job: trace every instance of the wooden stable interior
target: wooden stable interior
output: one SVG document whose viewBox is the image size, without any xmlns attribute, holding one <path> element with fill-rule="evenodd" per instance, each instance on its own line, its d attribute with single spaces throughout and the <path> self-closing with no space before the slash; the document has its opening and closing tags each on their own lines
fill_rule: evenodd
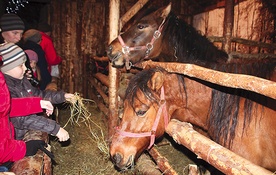
<svg viewBox="0 0 276 175">
<path fill-rule="evenodd" d="M 106 115 L 109 120 L 109 135 L 112 135 L 114 126 L 116 125 L 119 113 L 118 91 L 120 78 L 126 72 L 125 69 L 118 69 L 108 66 L 109 71 L 108 75 L 93 72 L 94 68 L 92 63 L 96 60 L 102 62 L 109 62 L 105 55 L 105 48 L 119 33 L 119 32 L 141 8 L 151 6 L 160 7 L 168 4 L 168 0 L 161 1 L 155 0 L 123 1 L 109 0 L 111 1 L 87 0 L 77 0 L 73 1 L 65 0 L 61 1 L 39 0 L 28 0 L 31 2 L 38 3 L 43 20 L 45 20 L 51 24 L 53 28 L 53 38 L 57 51 L 63 58 L 61 66 L 61 76 L 59 84 L 59 88 L 69 92 L 79 92 L 83 97 L 95 100 L 99 108 Z M 251 2 L 262 6 L 258 10 L 263 13 L 262 20 L 267 20 L 263 27 L 263 31 L 251 31 L 262 33 L 257 37 L 252 35 L 248 38 L 244 38 L 233 32 L 233 27 L 235 20 L 234 8 L 247 1 L 245 0 L 210 0 L 206 1 L 202 0 L 198 1 L 188 0 L 171 0 L 172 4 L 172 10 L 182 18 L 192 25 L 200 26 L 198 28 L 207 28 L 204 33 L 210 40 L 230 54 L 236 57 L 248 59 L 260 59 L 268 57 L 276 58 L 275 52 L 276 48 L 276 34 L 275 30 L 276 22 L 276 3 L 272 0 L 255 0 Z M 208 30 L 208 26 L 204 26 L 197 20 L 209 15 L 216 10 L 221 10 L 224 12 L 223 16 L 219 16 L 223 22 L 221 27 L 223 35 L 217 35 Z M 275 99 L 276 86 L 275 82 L 261 82 L 266 80 L 260 80 L 258 85 L 262 90 L 256 93 L 265 92 L 267 96 Z M 255 167 L 255 165 L 250 165 L 246 168 L 253 168 L 249 174 L 269 174 L 269 172 L 263 171 L 261 167 Z M 218 167 L 213 163 L 215 167 L 228 174 L 236 174 L 224 169 L 227 166 Z M 243 84 L 235 84 L 235 87 L 244 88 L 251 88 Z M 161 162 L 159 167 L 167 168 L 167 163 Z M 156 155 L 156 150 L 152 149 L 149 154 Z M 233 82 L 227 82 L 226 86 L 233 86 Z M 168 129 L 168 134 L 178 134 Z M 245 172 L 242 170 L 236 170 L 236 172 Z M 261 17 L 256 16 L 252 20 Z M 263 90 L 264 84 L 267 90 Z M 135 73 L 135 70 L 129 71 Z M 205 18 L 205 22 L 209 20 Z M 171 174 L 175 174 L 172 170 Z M 242 12 L 247 14 L 247 11 Z M 234 169 L 237 167 L 230 167 Z"/>
</svg>

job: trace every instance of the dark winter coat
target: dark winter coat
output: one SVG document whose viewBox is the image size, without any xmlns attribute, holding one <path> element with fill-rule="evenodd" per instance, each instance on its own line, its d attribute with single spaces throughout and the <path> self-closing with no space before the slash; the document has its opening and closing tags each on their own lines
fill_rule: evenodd
<svg viewBox="0 0 276 175">
<path fill-rule="evenodd" d="M 23 98 L 11 100 L 9 91 L 5 81 L 4 75 L 0 71 L 0 128 L 0 165 L 6 162 L 11 161 L 16 161 L 21 159 L 25 156 L 26 150 L 26 145 L 24 141 L 16 140 L 14 138 L 14 128 L 10 120 L 9 116 L 14 117 L 20 115 L 28 115 L 33 113 L 42 112 L 42 110 L 40 106 L 40 102 L 41 98 Z M 29 104 L 33 104 L 33 108 L 29 108 Z"/>
<path fill-rule="evenodd" d="M 62 91 L 49 91 L 45 90 L 43 91 L 37 88 L 32 86 L 28 79 L 25 76 L 22 80 L 14 78 L 10 76 L 5 74 L 5 78 L 12 98 L 35 97 L 41 97 L 45 100 L 49 100 L 52 104 L 57 104 L 61 103 L 65 101 L 65 97 L 63 96 L 66 94 Z M 28 130 L 39 130 L 45 132 L 52 135 L 56 135 L 60 129 L 60 125 L 57 124 L 54 120 L 47 118 L 42 115 L 39 115 L 35 114 L 33 115 L 23 116 L 21 117 L 11 118 L 11 122 L 13 123 L 15 130 L 15 138 L 18 139 L 22 139 L 25 134 Z"/>
</svg>

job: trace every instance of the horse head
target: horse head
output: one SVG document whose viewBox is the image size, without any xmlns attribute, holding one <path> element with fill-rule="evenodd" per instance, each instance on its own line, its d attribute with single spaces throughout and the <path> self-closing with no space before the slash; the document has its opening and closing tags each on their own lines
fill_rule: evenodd
<svg viewBox="0 0 276 175">
<path fill-rule="evenodd" d="M 122 67 L 124 64 L 128 70 L 132 65 L 141 61 L 148 58 L 152 58 L 156 57 L 160 54 L 161 50 L 162 41 L 162 29 L 167 18 L 171 10 L 171 3 L 169 5 L 154 12 L 144 17 L 136 23 L 126 31 L 117 37 L 116 39 L 111 42 L 107 49 L 107 54 L 111 62 L 114 67 Z"/>
<path fill-rule="evenodd" d="M 164 95 L 164 90 L 163 86 L 164 78 L 163 73 L 159 72 L 155 72 L 151 74 L 151 79 L 143 78 L 149 75 L 143 75 L 149 72 L 142 71 L 135 76 L 130 82 L 126 92 L 126 96 L 124 102 L 124 110 L 121 122 L 117 129 L 117 132 L 113 136 L 112 141 L 110 147 L 110 152 L 111 158 L 113 162 L 119 169 L 124 170 L 134 165 L 134 162 L 140 155 L 145 149 L 150 149 L 154 143 L 155 139 L 163 135 L 165 131 L 165 127 L 167 124 L 169 119 L 167 111 L 167 107 Z"/>
</svg>

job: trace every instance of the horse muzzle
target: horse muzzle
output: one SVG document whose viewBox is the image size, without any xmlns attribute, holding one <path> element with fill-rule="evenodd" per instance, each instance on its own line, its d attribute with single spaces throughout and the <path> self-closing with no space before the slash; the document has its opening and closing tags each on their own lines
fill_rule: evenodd
<svg viewBox="0 0 276 175">
<path fill-rule="evenodd" d="M 109 59 L 112 64 L 113 67 L 117 67 L 118 68 L 122 67 L 125 63 L 124 54 L 120 51 L 114 51 L 112 44 L 111 46 L 110 44 L 106 51 L 107 53 L 107 55 Z"/>
<path fill-rule="evenodd" d="M 132 155 L 128 158 L 126 162 L 123 161 L 124 157 L 119 153 L 114 154 L 111 158 L 112 158 L 112 161 L 116 167 L 123 171 L 127 170 L 127 169 L 135 167 L 134 166 L 134 156 Z"/>
</svg>

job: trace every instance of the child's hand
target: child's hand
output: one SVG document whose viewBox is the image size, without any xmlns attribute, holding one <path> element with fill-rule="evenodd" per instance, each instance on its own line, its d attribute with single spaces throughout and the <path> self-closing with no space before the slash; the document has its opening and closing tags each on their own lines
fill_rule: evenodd
<svg viewBox="0 0 276 175">
<path fill-rule="evenodd" d="M 60 128 L 56 136 L 57 137 L 59 138 L 59 141 L 64 142 L 62 141 L 67 141 L 69 138 L 69 134 L 66 130 L 61 127 Z"/>
<path fill-rule="evenodd" d="M 32 73 L 31 70 L 27 69 L 29 70 L 26 70 L 25 75 L 27 78 L 28 79 L 30 79 L 32 77 Z"/>
<path fill-rule="evenodd" d="M 53 112 L 54 107 L 53 106 L 50 101 L 45 100 L 41 100 L 40 103 L 40 105 L 42 109 L 46 109 L 46 115 L 48 116 L 52 114 Z"/>
<path fill-rule="evenodd" d="M 75 95 L 70 93 L 65 93 L 65 96 L 64 94 L 66 101 L 68 101 L 74 103 L 75 99 L 74 98 Z"/>
</svg>

